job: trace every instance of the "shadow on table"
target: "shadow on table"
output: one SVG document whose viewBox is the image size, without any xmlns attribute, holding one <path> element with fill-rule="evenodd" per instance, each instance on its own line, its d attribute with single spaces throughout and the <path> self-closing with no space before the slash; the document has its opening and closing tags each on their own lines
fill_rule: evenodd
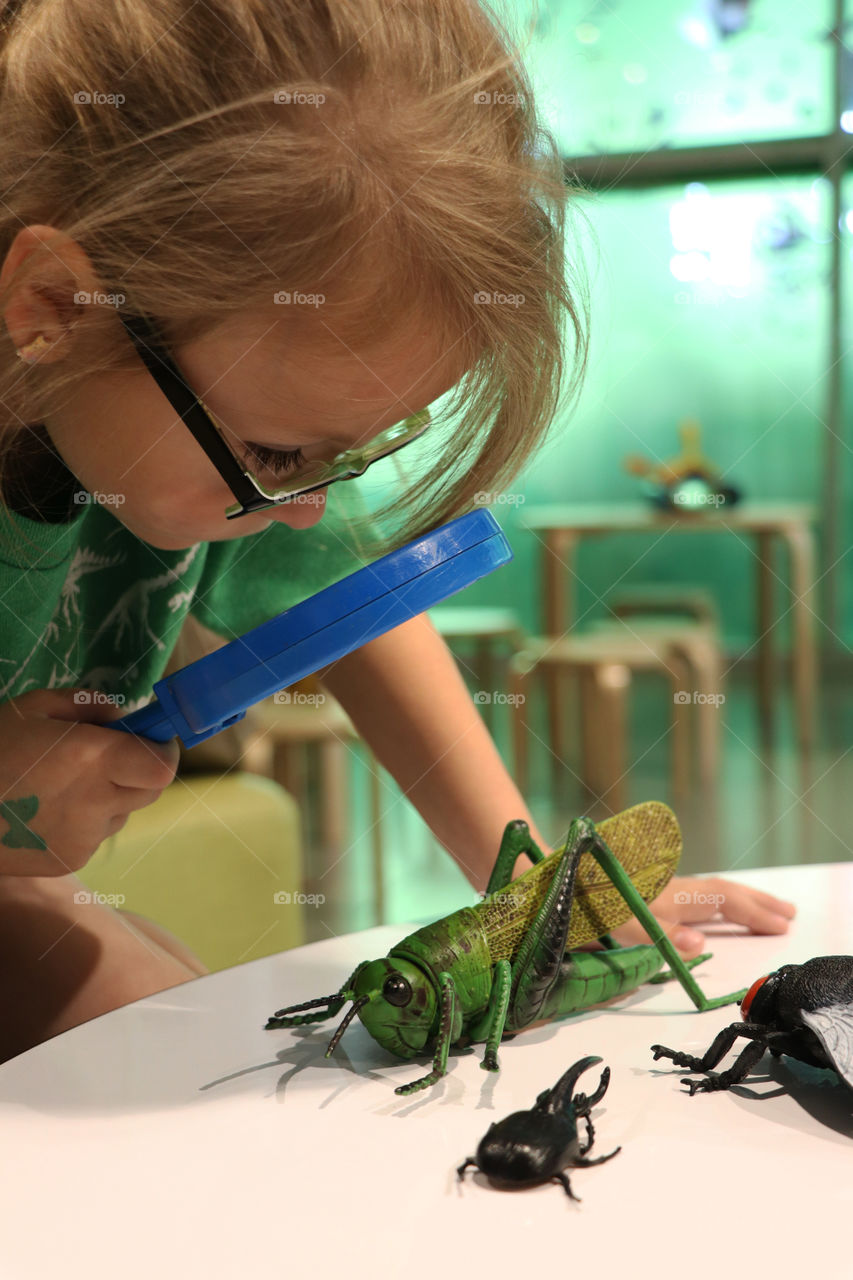
<svg viewBox="0 0 853 1280">
<path fill-rule="evenodd" d="M 735 1085 L 725 1092 L 712 1095 L 715 1099 L 728 1098 L 732 1103 L 761 1116 L 777 1125 L 818 1136 L 824 1136 L 831 1142 L 847 1141 L 853 1137 L 853 1091 L 829 1069 L 817 1068 L 790 1058 L 778 1059 L 766 1053 L 755 1070 L 744 1083 Z M 653 1068 L 653 1075 L 673 1076 L 679 1079 L 699 1078 L 699 1073 L 691 1073 L 682 1068 L 663 1070 Z M 707 1099 L 709 1095 L 699 1094 L 691 1100 L 685 1088 L 684 1095 L 688 1102 Z M 815 1134 L 813 1120 L 825 1130 L 825 1135 Z M 728 1060 L 715 1070 L 723 1069 L 735 1059 Z M 785 1105 L 786 1097 L 797 1106 Z"/>
</svg>

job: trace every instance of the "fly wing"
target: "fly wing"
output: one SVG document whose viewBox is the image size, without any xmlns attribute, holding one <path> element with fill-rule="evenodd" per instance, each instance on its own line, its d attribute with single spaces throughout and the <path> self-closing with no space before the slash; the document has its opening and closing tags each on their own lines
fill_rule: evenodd
<svg viewBox="0 0 853 1280">
<path fill-rule="evenodd" d="M 650 801 L 632 807 L 596 825 L 602 837 L 622 864 L 645 901 L 650 902 L 661 893 L 677 868 L 682 850 L 682 838 L 678 821 L 672 810 L 662 802 Z M 580 862 L 575 881 L 574 900 L 566 948 L 576 947 L 592 941 L 627 921 L 632 915 L 631 910 L 605 872 L 591 854 L 585 854 Z"/>
<path fill-rule="evenodd" d="M 803 1021 L 817 1036 L 837 1073 L 849 1086 L 853 1088 L 853 1009 L 849 1003 L 826 1006 L 813 1011 L 801 1010 L 801 1016 Z"/>
</svg>

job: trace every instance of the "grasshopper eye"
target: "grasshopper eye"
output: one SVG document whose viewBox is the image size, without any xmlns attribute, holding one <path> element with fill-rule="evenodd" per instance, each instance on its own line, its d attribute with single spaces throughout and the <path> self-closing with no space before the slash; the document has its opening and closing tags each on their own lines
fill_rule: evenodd
<svg viewBox="0 0 853 1280">
<path fill-rule="evenodd" d="M 385 980 L 382 991 L 383 996 L 386 1001 L 396 1007 L 402 1007 L 408 1004 L 412 997 L 412 990 L 408 981 L 401 974 L 392 974 Z"/>
</svg>

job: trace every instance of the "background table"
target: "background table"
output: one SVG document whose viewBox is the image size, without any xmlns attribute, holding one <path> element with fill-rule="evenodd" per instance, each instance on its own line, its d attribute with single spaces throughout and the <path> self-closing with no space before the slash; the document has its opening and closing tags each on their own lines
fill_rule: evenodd
<svg viewBox="0 0 853 1280">
<path fill-rule="evenodd" d="M 745 502 L 731 508 L 697 513 L 671 513 L 657 510 L 648 503 L 611 503 L 534 506 L 526 511 L 522 523 L 542 540 L 542 624 L 545 636 L 564 635 L 573 622 L 574 556 L 583 537 L 625 532 L 730 533 L 754 538 L 757 575 L 757 605 L 756 632 L 759 708 L 763 732 L 769 737 L 775 687 L 773 645 L 773 579 L 777 576 L 772 566 L 774 541 L 780 541 L 787 550 L 792 626 L 792 675 L 798 740 L 805 749 L 814 743 L 817 684 L 817 663 L 814 629 L 817 607 L 815 595 L 816 553 L 812 527 L 817 516 L 814 506 L 804 503 Z M 566 754 L 561 718 L 556 711 L 551 724 L 552 748 L 560 759 Z M 554 677 L 552 707 L 560 706 L 559 676 Z"/>
<path fill-rule="evenodd" d="M 297 1031 L 263 1031 L 264 1017 L 281 1005 L 336 990 L 359 960 L 382 953 L 407 932 L 405 926 L 384 926 L 220 972 L 92 1021 L 0 1067 L 1 1197 L 0 1274 L 6 1280 L 141 1278 L 225 1280 L 293 1276 L 439 1279 L 463 1273 L 498 1278 L 537 1275 L 648 1277 L 676 1273 L 704 1280 L 726 1275 L 850 1277 L 849 1215 L 853 1209 L 853 1093 L 826 1073 L 770 1060 L 770 1075 L 728 1094 L 687 1097 L 671 1064 L 653 1061 L 648 1046 L 655 1041 L 699 1053 L 738 1013 L 736 1006 L 698 1015 L 677 983 L 645 988 L 610 1008 L 526 1031 L 501 1047 L 499 1075 L 480 1071 L 482 1050 L 450 1057 L 450 1075 L 431 1092 L 398 1099 L 392 1086 L 416 1077 L 425 1067 L 388 1058 L 355 1022 L 332 1060 L 322 1057 L 330 1033 L 321 1026 Z M 613 1069 L 610 1090 L 595 1112 L 596 1155 L 623 1148 L 611 1163 L 570 1175 L 583 1204 L 572 1204 L 557 1184 L 522 1192 L 496 1192 L 470 1171 L 461 1187 L 454 1172 L 493 1120 L 531 1104 L 574 1060 L 595 1052 Z M 740 878 L 798 901 L 800 917 L 786 938 L 714 938 L 715 957 L 698 971 L 709 995 L 740 987 L 783 962 L 852 951 L 853 867 L 826 865 L 747 872 Z M 581 1086 L 591 1090 L 599 1077 L 591 1070 Z"/>
</svg>

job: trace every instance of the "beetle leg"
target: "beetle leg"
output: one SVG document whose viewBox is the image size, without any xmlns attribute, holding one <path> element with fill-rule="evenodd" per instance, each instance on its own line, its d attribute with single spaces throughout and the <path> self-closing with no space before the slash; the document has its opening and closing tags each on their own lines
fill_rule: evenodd
<svg viewBox="0 0 853 1280">
<path fill-rule="evenodd" d="M 476 1168 L 480 1167 L 477 1164 L 476 1159 L 472 1157 L 468 1157 L 463 1164 L 457 1168 L 457 1174 L 460 1181 L 464 1180 L 464 1175 L 469 1166 Z"/>
<path fill-rule="evenodd" d="M 579 1203 L 582 1200 L 573 1193 L 568 1177 L 565 1173 L 559 1173 L 554 1175 L 554 1180 L 561 1183 L 567 1195 L 573 1200 Z"/>
<path fill-rule="evenodd" d="M 429 1074 L 407 1085 L 400 1086 L 395 1089 L 395 1095 L 406 1096 L 429 1087 L 438 1081 L 446 1072 L 450 1043 L 461 1033 L 461 1027 L 455 1027 L 456 1022 L 462 1022 L 458 1014 L 458 1001 L 452 976 L 443 971 L 439 976 L 440 1000 L 441 1007 L 440 1020 L 432 1069 Z"/>
<path fill-rule="evenodd" d="M 588 819 L 577 819 L 571 825 L 565 850 L 560 857 L 544 900 L 520 946 L 513 965 L 513 978 L 510 1005 L 511 1030 L 515 1030 L 528 1025 L 538 1016 L 549 992 L 560 973 L 564 958 L 572 907 L 575 875 L 581 856 L 595 845 L 596 830 Z"/>
<path fill-rule="evenodd" d="M 506 887 L 511 881 L 514 868 L 519 855 L 525 853 L 534 865 L 544 860 L 545 855 L 531 838 L 528 824 L 522 820 L 514 820 L 506 825 L 494 866 L 486 890 L 486 897 Z"/>
<path fill-rule="evenodd" d="M 606 1155 L 588 1159 L 581 1155 L 576 1158 L 572 1162 L 573 1167 L 584 1167 L 582 1168 L 592 1167 L 608 1161 L 621 1151 L 621 1146 Z"/>
</svg>

